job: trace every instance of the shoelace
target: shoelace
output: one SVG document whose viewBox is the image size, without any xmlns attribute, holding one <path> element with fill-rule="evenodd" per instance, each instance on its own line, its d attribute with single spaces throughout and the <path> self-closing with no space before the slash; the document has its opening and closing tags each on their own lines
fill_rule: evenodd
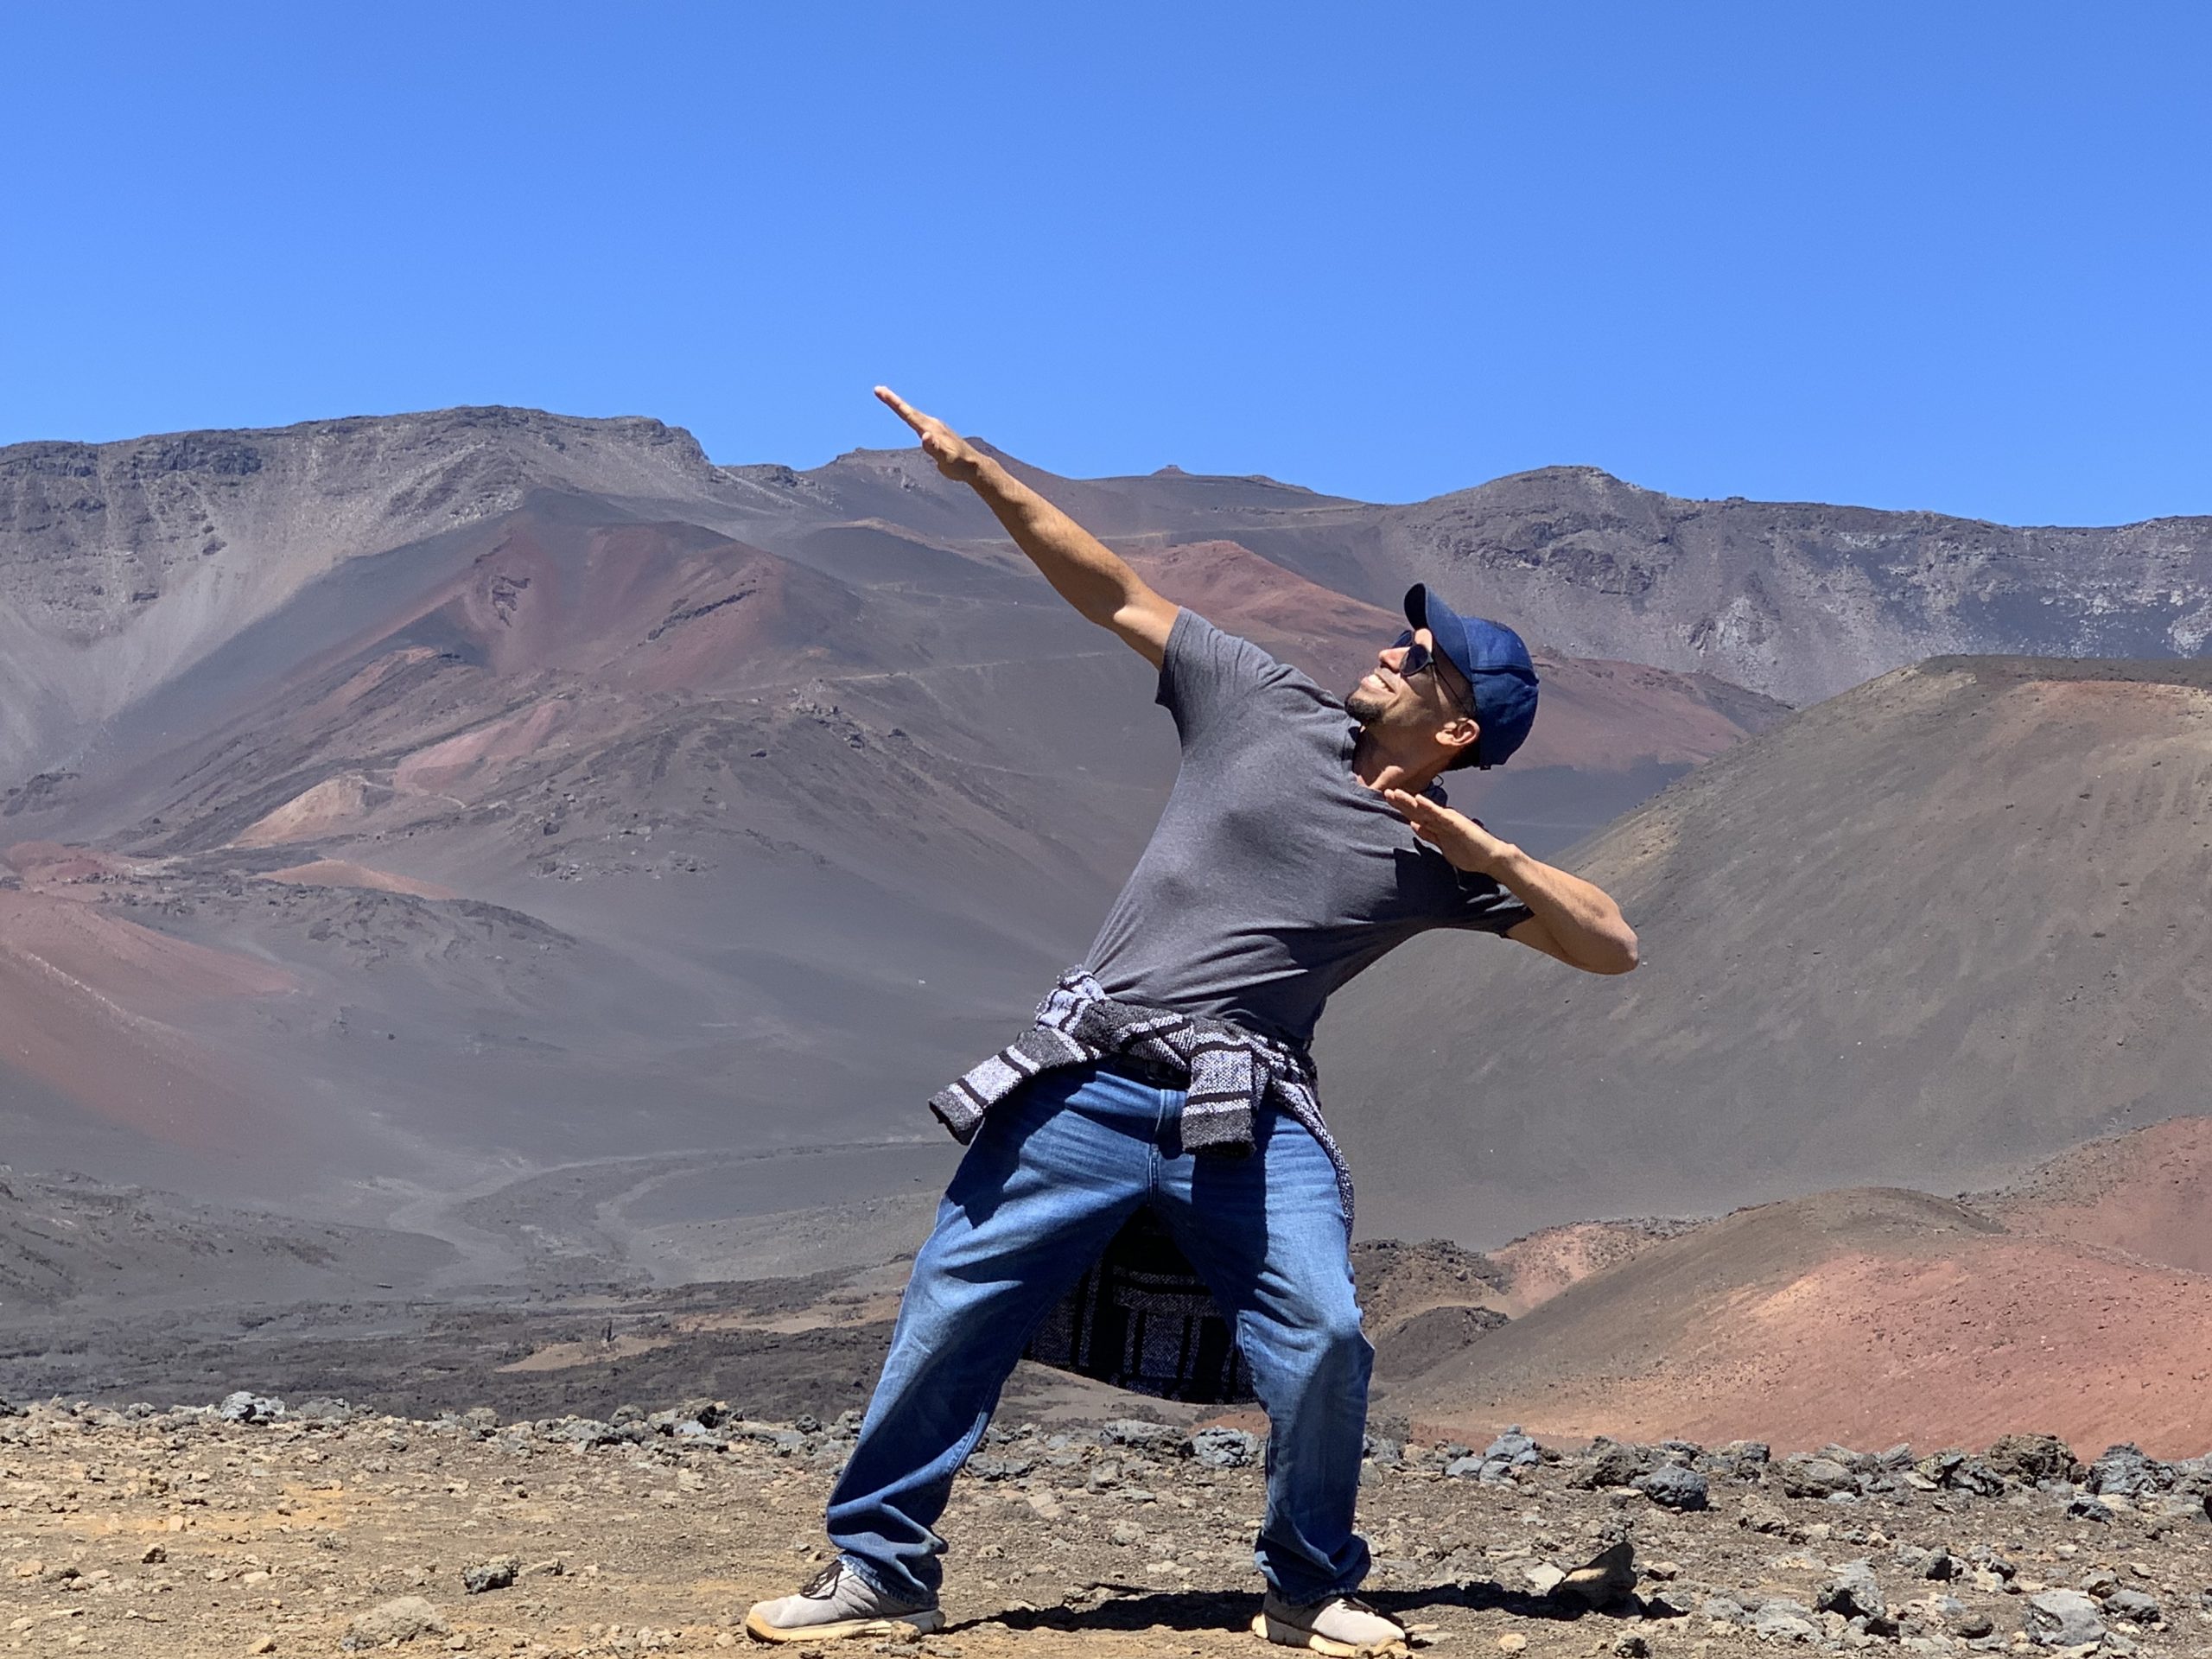
<svg viewBox="0 0 2212 1659">
<path fill-rule="evenodd" d="M 831 1561 L 802 1588 L 800 1594 L 807 1599 L 826 1599 L 834 1594 L 836 1586 L 843 1571 L 842 1559 Z"/>
</svg>

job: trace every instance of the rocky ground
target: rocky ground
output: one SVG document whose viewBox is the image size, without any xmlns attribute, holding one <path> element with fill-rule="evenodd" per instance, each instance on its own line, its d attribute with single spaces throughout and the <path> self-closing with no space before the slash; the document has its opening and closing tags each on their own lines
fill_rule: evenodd
<svg viewBox="0 0 2212 1659">
<path fill-rule="evenodd" d="M 215 1407 L 118 1408 L 55 1401 L 0 1416 L 0 1649 L 40 1654 L 326 1654 L 373 1647 L 556 1656 L 703 1652 L 746 1645 L 741 1619 L 752 1599 L 794 1588 L 822 1558 L 818 1514 L 854 1422 L 752 1421 L 700 1401 L 656 1413 L 503 1423 L 487 1408 L 427 1421 L 368 1414 L 331 1400 L 283 1404 L 239 1393 Z M 1826 1451 L 1776 1459 L 1758 1445 L 1549 1447 L 1510 1433 L 1481 1449 L 1371 1440 L 1363 1517 L 1377 1556 L 1370 1596 L 1446 1654 L 1727 1655 L 1771 1647 L 1923 1652 L 2070 1649 L 2142 1655 L 2212 1653 L 2212 1459 L 2164 1463 L 2117 1447 L 2085 1465 L 2054 1440 L 2012 1436 L 1980 1453 Z M 1249 1559 L 1263 1448 L 1245 1431 L 1122 1420 L 1082 1430 L 1002 1423 L 970 1461 L 943 1528 L 952 1541 L 945 1631 L 917 1641 L 860 1642 L 849 1649 L 937 1656 L 1250 1654 L 1257 1586 Z"/>
</svg>

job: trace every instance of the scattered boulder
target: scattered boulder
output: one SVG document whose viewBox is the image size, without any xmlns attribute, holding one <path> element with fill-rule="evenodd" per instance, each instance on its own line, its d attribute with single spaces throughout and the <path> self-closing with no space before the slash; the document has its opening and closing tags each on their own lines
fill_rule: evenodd
<svg viewBox="0 0 2212 1659">
<path fill-rule="evenodd" d="M 1186 1453 L 1204 1468 L 1227 1468 L 1248 1466 L 1260 1459 L 1262 1443 L 1258 1437 L 1246 1431 L 1225 1427 L 1202 1428 L 1189 1437 Z"/>
<path fill-rule="evenodd" d="M 283 1419 L 287 1413 L 282 1399 L 254 1395 L 251 1391 L 241 1389 L 228 1395 L 217 1408 L 217 1415 L 221 1421 L 237 1422 L 270 1422 Z"/>
<path fill-rule="evenodd" d="M 1568 1572 L 1554 1592 L 1594 1608 L 1605 1608 L 1632 1593 L 1637 1579 L 1631 1543 L 1624 1541 L 1612 1544 L 1582 1566 Z"/>
<path fill-rule="evenodd" d="M 1992 1497 L 2003 1495 L 2005 1478 L 1981 1459 L 1958 1449 L 1948 1449 L 1917 1461 L 1912 1471 L 1929 1483 L 1932 1487 Z"/>
<path fill-rule="evenodd" d="M 2166 1485 L 2163 1466 L 2149 1458 L 2131 1442 L 2112 1446 L 2089 1465 L 2084 1484 L 2090 1494 L 2132 1497 L 2156 1494 Z"/>
<path fill-rule="evenodd" d="M 1662 1456 L 1655 1448 L 1600 1437 L 1592 1443 L 1588 1461 L 1569 1477 L 1569 1484 L 1580 1488 L 1592 1489 L 1629 1486 L 1662 1464 Z"/>
<path fill-rule="evenodd" d="M 1763 1601 L 1751 1614 L 1751 1630 L 1764 1639 L 1812 1642 L 1821 1633 L 1812 1619 L 1812 1610 L 1789 1598 L 1774 1598 Z"/>
<path fill-rule="evenodd" d="M 1825 1499 L 1838 1493 L 1858 1493 L 1859 1478 L 1852 1470 L 1834 1459 L 1820 1455 L 1794 1454 L 1783 1459 L 1778 1470 L 1783 1489 L 1788 1496 L 1799 1498 Z"/>
<path fill-rule="evenodd" d="M 2075 1588 L 2044 1591 L 2029 1598 L 2028 1636 L 2037 1644 L 2056 1648 L 2080 1648 L 2103 1641 L 2107 1633 L 2094 1599 Z"/>
<path fill-rule="evenodd" d="M 1888 1610 L 1885 1596 L 1868 1561 L 1862 1560 L 1844 1563 L 1818 1594 L 1817 1610 L 1839 1613 L 1847 1619 L 1858 1617 L 1873 1620 L 1886 1619 Z"/>
<path fill-rule="evenodd" d="M 1761 1479 L 1771 1461 L 1771 1447 L 1765 1442 L 1737 1440 L 1707 1450 L 1700 1455 L 1696 1463 L 1709 1474 L 1738 1480 L 1756 1481 Z"/>
<path fill-rule="evenodd" d="M 1182 1430 L 1173 1426 L 1143 1420 L 1124 1419 L 1106 1422 L 1097 1432 L 1101 1445 L 1122 1446 L 1158 1456 L 1175 1456 L 1182 1453 L 1185 1437 Z"/>
<path fill-rule="evenodd" d="M 1464 1452 L 1446 1465 L 1446 1476 L 1462 1478 L 1471 1478 L 1491 1483 L 1510 1481 L 1516 1470 L 1537 1466 L 1543 1461 L 1542 1449 L 1516 1425 L 1510 1427 L 1479 1454 Z"/>
<path fill-rule="evenodd" d="M 1532 1466 L 1541 1462 L 1541 1449 L 1536 1441 L 1515 1424 L 1494 1440 L 1481 1455 L 1485 1461 L 1497 1461 L 1516 1466 Z"/>
<path fill-rule="evenodd" d="M 517 1558 L 503 1558 L 478 1564 L 464 1569 L 461 1575 L 465 1592 L 469 1594 L 479 1594 L 513 1586 L 522 1565 Z"/>
<path fill-rule="evenodd" d="M 1740 1603 L 1730 1597 L 1715 1595 L 1705 1598 L 1697 1607 L 1698 1615 L 1713 1623 L 1737 1625 L 1749 1624 L 1751 1615 Z"/>
<path fill-rule="evenodd" d="M 2103 1599 L 2104 1611 L 2116 1618 L 2124 1618 L 2139 1624 L 2156 1624 L 2163 1622 L 2163 1613 L 2159 1603 L 2147 1593 L 2131 1588 L 2120 1588 Z"/>
<path fill-rule="evenodd" d="M 449 1628 L 435 1607 L 420 1596 L 406 1596 L 387 1600 L 353 1618 L 341 1644 L 348 1650 L 379 1647 L 390 1643 L 407 1643 L 426 1635 L 447 1635 Z"/>
<path fill-rule="evenodd" d="M 1981 1458 L 1981 1462 L 2001 1477 L 2031 1487 L 2045 1481 L 2071 1480 L 2077 1462 L 2069 1444 L 2049 1434 L 2008 1434 L 1993 1442 Z"/>
<path fill-rule="evenodd" d="M 1738 1527 L 1766 1535 L 1788 1536 L 1794 1535 L 1795 1528 L 1788 1515 L 1773 1503 L 1750 1497 L 1744 1502 L 1738 1518 Z"/>
<path fill-rule="evenodd" d="M 557 1441 L 578 1444 L 588 1447 L 622 1443 L 627 1438 L 614 1424 L 593 1419 L 572 1419 L 563 1421 L 550 1431 L 550 1438 Z"/>
<path fill-rule="evenodd" d="M 1685 1511 L 1706 1510 L 1709 1504 L 1709 1485 L 1706 1476 L 1689 1467 L 1670 1463 L 1662 1465 L 1631 1483 L 1654 1502 L 1665 1508 Z"/>
</svg>

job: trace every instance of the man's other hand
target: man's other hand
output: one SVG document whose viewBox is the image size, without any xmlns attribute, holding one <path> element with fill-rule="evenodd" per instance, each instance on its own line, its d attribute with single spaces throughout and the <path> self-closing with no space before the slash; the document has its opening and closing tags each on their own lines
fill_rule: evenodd
<svg viewBox="0 0 2212 1659">
<path fill-rule="evenodd" d="M 1394 787 L 1382 791 L 1387 802 L 1407 819 L 1418 837 L 1436 846 L 1456 868 L 1472 873 L 1494 875 L 1506 857 L 1516 850 L 1472 818 L 1437 803 L 1428 797 Z"/>
<path fill-rule="evenodd" d="M 911 427 L 920 439 L 922 448 L 944 476 L 963 483 L 974 485 L 988 458 L 942 421 L 918 410 L 887 386 L 877 385 L 874 394 Z"/>
</svg>

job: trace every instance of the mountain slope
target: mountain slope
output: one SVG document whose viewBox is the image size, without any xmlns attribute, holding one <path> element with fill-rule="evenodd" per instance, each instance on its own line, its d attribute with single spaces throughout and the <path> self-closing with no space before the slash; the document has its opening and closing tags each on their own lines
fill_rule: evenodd
<svg viewBox="0 0 2212 1659">
<path fill-rule="evenodd" d="M 1592 1214 L 1698 1213 L 1756 1198 L 1862 1183 L 1950 1187 L 1981 1183 L 2092 1136 L 2203 1109 L 2198 1079 L 2212 1073 L 2212 970 L 2179 906 L 2212 881 L 2212 665 L 1938 658 L 1818 706 L 1710 762 L 1586 845 L 1576 864 L 1618 896 L 1643 938 L 1645 964 L 1627 979 L 1589 980 L 1510 948 L 1458 938 L 1419 940 L 1346 988 L 1322 1025 L 1319 1058 L 1338 1129 L 1369 1179 L 1363 1224 L 1377 1233 L 1448 1233 L 1478 1244 Z"/>
<path fill-rule="evenodd" d="M 2159 1456 L 2195 1457 L 2212 1438 L 2212 1279 L 2045 1235 L 2013 1232 L 1977 1208 L 1922 1193 L 1877 1189 L 1832 1192 L 1739 1211 L 1581 1281 L 1392 1394 L 1389 1408 L 1474 1436 L 1492 1426 L 1516 1421 L 1540 1435 L 1766 1440 L 1783 1448 L 1849 1445 L 1980 1446 L 2006 1432 L 2050 1432 L 2088 1449 L 2133 1439 Z"/>
</svg>

